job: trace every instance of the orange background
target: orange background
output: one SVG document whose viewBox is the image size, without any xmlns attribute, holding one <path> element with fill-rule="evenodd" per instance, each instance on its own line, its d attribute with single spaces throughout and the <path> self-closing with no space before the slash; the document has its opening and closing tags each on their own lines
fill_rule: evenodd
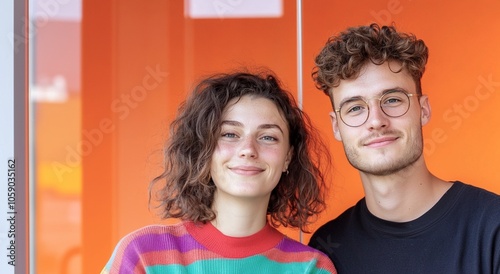
<svg viewBox="0 0 500 274">
<path fill-rule="evenodd" d="M 433 114 L 430 124 L 424 127 L 425 154 L 429 168 L 438 176 L 448 180 L 460 180 L 500 194 L 500 174 L 495 172 L 498 167 L 500 131 L 500 96 L 500 37 L 499 0 L 462 1 L 398 0 L 332 1 L 324 0 L 302 1 L 303 52 L 302 88 L 297 85 L 297 10 L 295 1 L 284 1 L 283 16 L 279 18 L 237 19 L 223 18 L 194 20 L 186 17 L 182 1 L 149 0 L 109 1 L 84 0 L 81 27 L 81 75 L 81 90 L 71 95 L 58 111 L 50 110 L 41 103 L 37 110 L 38 124 L 37 141 L 47 149 L 38 151 L 37 170 L 37 206 L 40 210 L 36 223 L 38 236 L 37 269 L 39 273 L 66 273 L 68 256 L 75 254 L 80 260 L 69 273 L 98 273 L 109 258 L 118 240 L 126 234 L 144 225 L 161 222 L 147 206 L 149 181 L 160 171 L 162 145 L 167 133 L 167 128 L 178 106 L 197 80 L 208 74 L 243 67 L 265 66 L 275 71 L 289 90 L 295 93 L 302 89 L 303 106 L 327 140 L 333 153 L 334 165 L 328 208 L 312 229 L 336 216 L 363 196 L 359 175 L 347 162 L 341 144 L 333 139 L 328 114 L 331 107 L 327 97 L 315 88 L 310 76 L 314 57 L 329 37 L 349 26 L 376 22 L 383 24 L 394 22 L 400 30 L 414 33 L 430 47 L 430 58 L 423 80 L 423 91 L 430 96 Z M 46 201 L 58 197 L 60 204 L 52 204 L 52 212 L 63 208 L 67 215 L 81 213 L 79 221 L 70 226 L 62 221 L 62 215 L 45 213 Z M 306 243 L 311 235 L 302 235 L 293 230 L 283 230 L 287 234 Z M 56 254 L 53 242 L 69 243 L 66 250 Z M 60 178 L 54 175 L 54 161 L 68 169 L 59 169 Z M 71 233 L 53 233 L 66 225 Z M 238 1 L 223 1 L 237 9 Z M 72 151 L 76 151 L 79 160 L 72 161 Z M 64 56 L 64 48 L 53 56 Z M 72 131 L 72 127 L 80 128 L 77 135 Z M 63 36 L 60 43 L 70 43 Z"/>
</svg>

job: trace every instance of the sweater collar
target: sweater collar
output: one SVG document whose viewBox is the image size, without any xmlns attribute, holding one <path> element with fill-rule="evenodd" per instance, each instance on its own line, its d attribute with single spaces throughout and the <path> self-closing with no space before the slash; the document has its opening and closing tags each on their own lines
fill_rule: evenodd
<svg viewBox="0 0 500 274">
<path fill-rule="evenodd" d="M 232 258 L 242 258 L 262 253 L 276 246 L 284 237 L 284 235 L 267 223 L 262 229 L 253 235 L 242 237 L 235 237 L 227 236 L 222 233 L 209 222 L 202 224 L 201 223 L 185 222 L 185 225 L 188 231 L 192 236 L 194 238 L 208 249 L 225 257 Z"/>
</svg>

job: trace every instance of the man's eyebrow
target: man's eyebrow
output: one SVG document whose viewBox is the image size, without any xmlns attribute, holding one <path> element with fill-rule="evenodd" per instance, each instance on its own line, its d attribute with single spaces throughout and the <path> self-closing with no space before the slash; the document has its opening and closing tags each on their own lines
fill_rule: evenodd
<svg viewBox="0 0 500 274">
<path fill-rule="evenodd" d="M 408 92 L 406 89 L 399 87 L 391 87 L 393 88 L 388 88 L 381 91 L 381 92 L 374 96 L 370 98 L 366 98 L 362 96 L 356 96 L 344 98 L 340 103 L 339 106 L 342 106 L 344 103 L 358 100 L 362 100 L 380 97 L 388 93 L 396 91 L 400 91 L 405 93 L 409 93 Z"/>
<path fill-rule="evenodd" d="M 398 91 L 407 93 L 409 92 L 405 89 L 400 87 L 395 87 L 391 88 L 385 89 L 380 93 L 380 97 L 381 96 L 387 93 L 392 92 Z"/>
<path fill-rule="evenodd" d="M 339 107 L 341 106 L 347 102 L 349 102 L 359 100 L 363 100 L 363 97 L 361 96 L 352 96 L 354 97 L 350 97 L 344 98 L 344 99 L 340 101 Z"/>
</svg>

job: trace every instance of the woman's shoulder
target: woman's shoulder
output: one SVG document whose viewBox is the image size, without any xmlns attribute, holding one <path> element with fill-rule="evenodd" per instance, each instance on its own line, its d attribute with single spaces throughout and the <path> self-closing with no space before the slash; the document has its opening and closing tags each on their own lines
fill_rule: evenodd
<svg viewBox="0 0 500 274">
<path fill-rule="evenodd" d="M 189 234 L 186 229 L 184 221 L 179 223 L 164 225 L 159 224 L 153 225 L 148 225 L 135 230 L 122 237 L 116 246 L 110 259 L 106 265 L 102 273 L 118 273 L 118 270 L 123 268 L 127 269 L 136 267 L 139 261 L 143 266 L 164 257 L 165 252 L 176 252 L 176 250 L 189 248 L 192 241 L 186 240 L 190 238 Z"/>
<path fill-rule="evenodd" d="M 153 245 L 156 243 L 168 241 L 174 241 L 187 235 L 188 233 L 185 226 L 185 222 L 181 222 L 173 224 L 157 224 L 144 226 L 133 231 L 124 236 L 120 241 L 119 245 L 124 246 L 135 245 L 133 246 Z"/>
<path fill-rule="evenodd" d="M 131 232 L 127 235 L 134 236 L 148 234 L 154 234 L 173 233 L 180 232 L 185 233 L 186 230 L 185 227 L 186 222 L 181 221 L 176 223 L 170 224 L 152 224 L 141 227 Z"/>
<path fill-rule="evenodd" d="M 332 262 L 328 256 L 323 252 L 298 241 L 287 236 L 286 236 L 278 248 L 287 253 L 295 253 L 294 258 L 298 257 L 300 261 L 308 261 L 315 262 L 315 267 L 324 271 L 326 270 L 326 273 L 337 273 L 335 268 Z"/>
</svg>

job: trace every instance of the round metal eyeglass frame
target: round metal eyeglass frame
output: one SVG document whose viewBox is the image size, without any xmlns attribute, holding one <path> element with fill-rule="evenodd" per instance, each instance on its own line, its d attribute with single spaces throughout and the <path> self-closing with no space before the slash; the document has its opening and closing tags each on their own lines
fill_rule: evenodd
<svg viewBox="0 0 500 274">
<path fill-rule="evenodd" d="M 345 106 L 346 102 L 343 103 L 340 107 L 335 110 L 339 115 L 344 124 L 351 127 L 357 127 L 361 126 L 366 123 L 369 117 L 370 113 L 370 107 L 368 101 L 374 99 L 379 100 L 379 106 L 383 113 L 389 117 L 395 118 L 400 117 L 406 114 L 410 107 L 411 103 L 410 97 L 416 96 L 419 97 L 422 95 L 418 94 L 408 93 L 398 90 L 387 92 L 378 97 L 367 99 L 361 98 L 356 98 L 354 101 L 362 101 L 364 104 L 358 106 L 366 107 L 366 112 L 364 120 L 360 118 L 360 122 L 352 124 L 352 120 L 349 124 L 346 120 L 350 120 L 344 118 L 341 111 L 343 106 Z M 395 93 L 396 95 L 404 94 L 407 98 L 407 104 L 406 109 L 399 114 L 393 115 L 389 113 L 384 109 L 383 102 L 385 102 L 384 98 L 388 99 L 392 99 L 391 94 L 393 97 Z M 349 102 L 353 100 L 349 100 Z"/>
</svg>

